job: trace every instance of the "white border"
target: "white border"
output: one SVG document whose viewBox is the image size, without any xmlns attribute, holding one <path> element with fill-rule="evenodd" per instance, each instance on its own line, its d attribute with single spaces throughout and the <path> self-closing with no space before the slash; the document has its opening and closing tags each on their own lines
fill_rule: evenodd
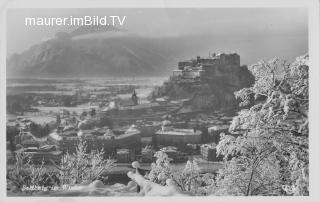
<svg viewBox="0 0 320 202">
<path fill-rule="evenodd" d="M 320 102 L 319 83 L 320 79 L 319 50 L 319 1 L 315 0 L 220 0 L 152 0 L 103 0 L 57 0 L 53 1 L 47 0 L 18 0 L 14 1 L 8 1 L 0 4 L 1 17 L 0 28 L 0 51 L 1 60 L 0 79 L 0 103 L 1 111 L 0 126 L 1 130 L 0 143 L 0 148 L 3 148 L 0 157 L 1 166 L 0 185 L 5 185 L 0 187 L 0 201 L 35 201 L 39 202 L 56 201 L 125 201 L 139 200 L 142 201 L 156 200 L 171 201 L 199 200 L 208 201 L 216 200 L 223 201 L 270 201 L 320 201 L 320 173 L 320 130 L 319 126 L 320 116 L 319 118 L 320 110 L 319 106 Z M 167 198 L 154 197 L 150 198 L 146 197 L 69 197 L 65 198 L 61 197 L 6 197 L 6 181 L 5 177 L 6 169 L 6 154 L 5 150 L 6 146 L 5 136 L 6 92 L 6 70 L 5 66 L 6 62 L 6 8 L 170 8 L 185 8 L 236 7 L 248 8 L 261 7 L 304 7 L 308 9 L 309 21 L 309 51 L 310 59 L 309 63 L 310 67 L 310 107 L 309 111 L 310 129 L 310 188 L 310 196 L 304 197 L 195 197 L 165 197 Z"/>
</svg>

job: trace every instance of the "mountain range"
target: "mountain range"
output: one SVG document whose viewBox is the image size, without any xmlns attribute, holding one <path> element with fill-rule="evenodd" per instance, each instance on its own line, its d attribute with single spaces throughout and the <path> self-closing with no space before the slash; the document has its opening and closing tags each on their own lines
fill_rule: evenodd
<svg viewBox="0 0 320 202">
<path fill-rule="evenodd" d="M 125 76 L 146 76 L 163 75 L 173 66 L 176 60 L 177 53 L 184 53 L 182 45 L 172 46 L 172 39 L 166 40 L 159 38 L 145 37 L 131 34 L 113 27 L 104 28 L 87 26 L 83 26 L 69 33 L 63 32 L 56 33 L 54 38 L 48 40 L 37 44 L 31 47 L 27 50 L 21 53 L 14 54 L 7 59 L 7 77 L 33 77 L 37 76 L 44 77 L 70 77 Z"/>
<path fill-rule="evenodd" d="M 194 57 L 198 55 L 205 56 L 211 51 L 234 52 L 238 52 L 243 60 L 256 62 L 263 56 L 269 58 L 275 56 L 284 55 L 286 60 L 292 58 L 299 54 L 300 49 L 294 48 L 300 45 L 290 39 L 262 39 L 253 43 L 249 38 L 247 41 L 240 38 L 204 35 L 202 36 L 183 35 L 179 36 L 165 36 L 161 37 L 157 36 L 138 35 L 112 26 L 82 26 L 68 33 L 64 32 L 56 33 L 54 37 L 48 40 L 39 43 L 20 53 L 13 54 L 7 58 L 7 77 L 112 77 L 167 76 L 171 74 L 171 70 L 176 69 L 177 62 L 183 59 Z M 272 46 L 267 46 L 274 43 L 281 44 L 287 44 L 287 46 L 281 46 L 279 54 Z M 258 43 L 264 43 L 263 48 L 259 48 L 254 51 L 252 46 Z"/>
</svg>

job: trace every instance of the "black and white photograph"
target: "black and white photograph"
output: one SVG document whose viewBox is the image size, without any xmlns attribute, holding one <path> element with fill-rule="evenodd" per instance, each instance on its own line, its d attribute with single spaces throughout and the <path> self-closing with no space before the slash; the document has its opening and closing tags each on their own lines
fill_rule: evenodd
<svg viewBox="0 0 320 202">
<path fill-rule="evenodd" d="M 84 4 L 49 5 L 39 6 L 27 6 L 19 1 L 8 1 L 2 10 L 4 43 L 0 45 L 4 52 L 1 79 L 2 123 L 2 161 L 4 169 L 1 173 L 5 198 L 19 200 L 39 197 L 80 199 L 84 197 L 125 197 L 142 197 L 147 196 L 198 197 L 204 199 L 214 197 L 219 200 L 229 196 L 242 197 L 272 196 L 276 200 L 286 197 L 292 200 L 316 201 L 315 185 L 319 185 L 319 152 L 319 48 L 319 35 L 315 35 L 314 22 L 319 22 L 319 1 L 306 1 L 304 5 L 270 6 L 246 6 L 191 4 L 185 6 L 181 3 L 172 5 L 167 1 L 159 1 L 162 6 L 125 4 L 121 6 L 99 6 L 95 1 Z"/>
</svg>

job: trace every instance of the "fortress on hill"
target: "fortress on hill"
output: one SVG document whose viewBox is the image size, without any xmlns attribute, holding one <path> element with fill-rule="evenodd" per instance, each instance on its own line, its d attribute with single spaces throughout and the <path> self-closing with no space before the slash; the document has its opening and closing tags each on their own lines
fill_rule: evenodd
<svg viewBox="0 0 320 202">
<path fill-rule="evenodd" d="M 182 82 L 186 82 L 205 81 L 212 79 L 216 77 L 223 76 L 224 72 L 231 71 L 240 66 L 240 56 L 236 53 L 229 54 L 221 53 L 217 54 L 213 53 L 207 58 L 202 58 L 198 55 L 196 59 L 187 60 L 178 62 L 178 69 L 173 70 L 173 74 L 171 79 Z"/>
<path fill-rule="evenodd" d="M 167 97 L 172 100 L 177 99 L 188 99 L 188 105 L 191 111 L 215 109 L 223 107 L 231 107 L 238 106 L 238 103 L 234 96 L 234 92 L 247 87 L 251 86 L 254 81 L 254 77 L 248 69 L 246 65 L 240 65 L 240 55 L 236 53 L 227 54 L 225 53 L 220 53 L 216 54 L 214 53 L 204 58 L 198 56 L 194 59 L 179 61 L 174 69 L 170 78 L 152 92 L 151 97 L 156 98 Z"/>
</svg>

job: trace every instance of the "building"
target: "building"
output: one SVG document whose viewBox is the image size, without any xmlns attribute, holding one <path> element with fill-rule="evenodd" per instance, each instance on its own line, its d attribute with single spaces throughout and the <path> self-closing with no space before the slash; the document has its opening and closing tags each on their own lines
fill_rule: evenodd
<svg viewBox="0 0 320 202">
<path fill-rule="evenodd" d="M 160 121 L 145 121 L 140 124 L 137 125 L 139 125 L 139 129 L 141 132 L 141 136 L 144 137 L 152 137 L 155 133 L 160 128 L 162 124 Z"/>
<path fill-rule="evenodd" d="M 160 130 L 158 130 L 155 134 L 156 141 L 158 145 L 169 146 L 175 146 L 182 147 L 187 145 L 188 144 L 199 144 L 201 141 L 201 136 L 202 132 L 200 130 L 188 129 L 183 129 L 173 128 L 171 122 L 167 120 L 165 120 Z"/>
<path fill-rule="evenodd" d="M 169 147 L 164 147 L 160 150 L 162 151 L 168 155 L 168 156 L 172 161 L 177 163 L 178 162 L 184 162 L 188 160 L 188 156 L 184 153 L 178 150 L 178 148 L 173 146 L 167 146 Z"/>
<path fill-rule="evenodd" d="M 221 161 L 222 159 L 222 157 L 221 156 L 217 157 L 216 146 L 215 142 L 210 144 L 205 144 L 200 146 L 200 151 L 202 158 L 208 161 Z"/>
<path fill-rule="evenodd" d="M 113 120 L 122 121 L 131 120 L 146 119 L 150 120 L 155 119 L 157 119 L 167 114 L 173 113 L 177 111 L 181 108 L 182 103 L 166 103 L 166 104 L 155 102 L 147 103 L 143 103 L 136 105 L 124 105 L 116 104 L 120 102 L 119 101 L 117 102 L 113 102 L 107 107 L 100 112 L 100 117 L 107 117 Z"/>
<path fill-rule="evenodd" d="M 222 53 L 216 54 L 215 53 L 206 58 L 202 58 L 199 56 L 195 59 L 183 61 L 178 62 L 178 69 L 173 70 L 173 74 L 171 78 L 172 79 L 178 82 L 197 82 L 206 80 L 221 76 L 221 69 L 230 69 L 240 67 L 240 57 L 237 53 L 229 54 Z"/>
<path fill-rule="evenodd" d="M 22 131 L 16 136 L 15 137 L 15 144 L 18 145 L 18 144 L 24 147 L 38 147 L 44 145 L 47 140 L 47 138 L 46 137 L 40 138 L 35 137 L 31 132 L 26 132 Z"/>
<path fill-rule="evenodd" d="M 128 149 L 117 149 L 116 152 L 116 159 L 118 163 L 128 163 L 132 161 L 133 159 L 134 161 L 134 156 L 132 156 L 133 153 Z"/>
<path fill-rule="evenodd" d="M 59 149 L 65 153 L 67 152 L 74 153 L 80 140 L 85 140 L 88 151 L 95 150 L 101 150 L 103 149 L 105 153 L 105 157 L 111 156 L 115 156 L 118 149 L 127 148 L 125 149 L 130 149 L 131 153 L 135 154 L 140 153 L 141 143 L 140 131 L 134 128 L 135 127 L 131 127 L 127 130 L 121 129 L 113 130 L 107 129 L 102 133 L 96 130 L 81 130 L 77 132 L 73 131 L 61 133 L 54 132 L 49 135 L 48 139 L 52 144 L 57 145 Z"/>
<path fill-rule="evenodd" d="M 62 155 L 62 151 L 60 151 L 53 145 L 44 145 L 46 146 L 38 147 L 30 147 L 22 148 L 16 152 L 22 152 L 31 156 L 31 159 L 33 163 L 43 163 L 41 162 L 50 163 L 52 161 L 56 163 L 60 163 Z"/>
</svg>

